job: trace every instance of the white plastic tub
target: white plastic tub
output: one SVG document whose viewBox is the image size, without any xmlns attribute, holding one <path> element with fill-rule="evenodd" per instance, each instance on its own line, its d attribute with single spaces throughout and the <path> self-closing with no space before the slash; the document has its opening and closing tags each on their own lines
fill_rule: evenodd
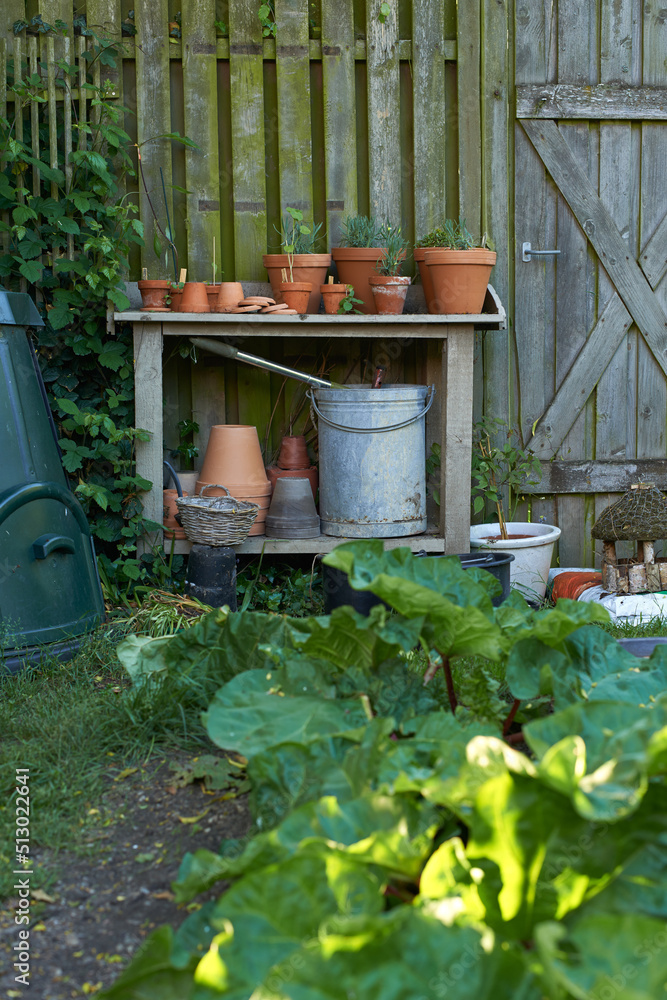
<svg viewBox="0 0 667 1000">
<path fill-rule="evenodd" d="M 510 567 L 510 586 L 519 590 L 526 599 L 533 601 L 540 601 L 545 597 L 547 583 L 554 545 L 561 533 L 561 529 L 554 526 L 532 522 L 510 522 L 507 526 L 509 535 L 529 536 L 504 540 L 500 538 L 498 523 L 472 525 L 470 529 L 470 541 L 471 549 L 489 548 L 494 551 L 501 551 L 513 554 L 515 558 Z"/>
</svg>

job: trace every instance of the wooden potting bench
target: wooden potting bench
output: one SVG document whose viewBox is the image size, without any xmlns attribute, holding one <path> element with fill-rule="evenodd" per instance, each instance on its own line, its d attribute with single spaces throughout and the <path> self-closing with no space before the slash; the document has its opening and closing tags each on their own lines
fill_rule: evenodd
<svg viewBox="0 0 667 1000">
<path fill-rule="evenodd" d="M 482 315 L 431 315 L 419 313 L 396 316 L 363 315 L 343 316 L 322 314 L 279 318 L 271 315 L 157 313 L 130 311 L 114 314 L 115 321 L 132 323 L 134 340 L 136 426 L 150 432 L 150 440 L 136 443 L 137 474 L 158 485 L 143 495 L 145 516 L 156 522 L 162 522 L 163 438 L 163 402 L 162 355 L 165 336 L 229 338 L 252 354 L 252 339 L 265 336 L 288 338 L 359 338 L 395 341 L 401 346 L 415 339 L 436 342 L 437 362 L 428 365 L 429 382 L 435 384 L 436 398 L 427 418 L 427 450 L 433 441 L 439 441 L 442 450 L 439 523 L 420 535 L 384 539 L 385 547 L 403 546 L 436 553 L 464 553 L 469 551 L 474 329 L 498 330 L 505 328 L 506 313 L 494 290 L 489 285 Z M 348 539 L 322 535 L 309 539 L 273 539 L 262 536 L 250 537 L 236 549 L 241 553 L 294 553 L 325 553 Z M 175 552 L 189 552 L 190 542 L 174 542 Z"/>
</svg>

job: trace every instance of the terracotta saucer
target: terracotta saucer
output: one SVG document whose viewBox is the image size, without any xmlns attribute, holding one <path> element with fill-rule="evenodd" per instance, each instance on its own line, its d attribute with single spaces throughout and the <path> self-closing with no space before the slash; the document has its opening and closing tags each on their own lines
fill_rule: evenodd
<svg viewBox="0 0 667 1000">
<path fill-rule="evenodd" d="M 299 315 L 298 310 L 294 309 L 286 309 L 281 312 L 280 315 Z"/>
<path fill-rule="evenodd" d="M 270 305 L 262 309 L 262 314 L 267 314 L 279 312 L 283 312 L 288 310 L 288 306 L 285 304 L 279 304 L 275 305 Z"/>
<path fill-rule="evenodd" d="M 224 311 L 232 313 L 240 313 L 259 312 L 262 306 L 258 305 L 246 305 L 244 306 L 239 306 L 230 308 Z"/>
<path fill-rule="evenodd" d="M 250 296 L 243 299 L 239 304 L 244 306 L 249 305 L 275 305 L 275 299 L 263 296 Z"/>
</svg>

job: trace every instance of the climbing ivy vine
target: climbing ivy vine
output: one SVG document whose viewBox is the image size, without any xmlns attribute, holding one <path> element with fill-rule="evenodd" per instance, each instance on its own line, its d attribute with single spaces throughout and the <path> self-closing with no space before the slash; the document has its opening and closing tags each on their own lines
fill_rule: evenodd
<svg viewBox="0 0 667 1000">
<path fill-rule="evenodd" d="M 143 243 L 143 229 L 130 193 L 123 194 L 126 181 L 134 175 L 131 139 L 122 126 L 124 109 L 108 96 L 112 88 L 92 82 L 97 63 L 102 77 L 116 68 L 120 46 L 97 36 L 80 23 L 72 29 L 60 22 L 54 27 L 41 22 L 39 33 L 57 35 L 75 31 L 88 35 L 86 52 L 88 116 L 78 114 L 78 102 L 72 95 L 80 68 L 62 59 L 56 60 L 56 88 L 60 91 L 56 114 L 57 148 L 52 148 L 46 89 L 47 66 L 41 61 L 35 74 L 26 65 L 8 67 L 9 117 L 0 117 L 0 279 L 8 289 L 27 290 L 36 300 L 46 326 L 38 332 L 37 349 L 49 400 L 59 431 L 63 462 L 94 531 L 103 580 L 115 589 L 127 590 L 156 571 L 167 572 L 159 557 L 137 559 L 137 537 L 152 525 L 144 520 L 140 493 L 151 485 L 134 473 L 135 441 L 147 439 L 147 433 L 134 427 L 133 355 L 130 331 L 107 325 L 107 311 L 129 307 L 124 288 L 131 246 Z"/>
</svg>

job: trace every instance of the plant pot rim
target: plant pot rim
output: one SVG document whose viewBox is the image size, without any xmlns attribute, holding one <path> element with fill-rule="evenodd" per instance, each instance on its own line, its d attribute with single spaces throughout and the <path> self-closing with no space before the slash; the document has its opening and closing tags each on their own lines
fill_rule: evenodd
<svg viewBox="0 0 667 1000">
<path fill-rule="evenodd" d="M 302 267 L 319 267 L 328 266 L 331 262 L 331 254 L 311 253 L 313 254 L 292 254 L 293 266 Z M 263 261 L 265 268 L 267 265 L 267 260 L 274 266 L 289 266 L 289 255 L 286 253 L 265 253 L 263 256 Z"/>
<path fill-rule="evenodd" d="M 351 260 L 357 259 L 368 260 L 372 259 L 376 260 L 380 258 L 382 254 L 386 252 L 386 247 L 338 247 L 332 249 L 332 259 Z"/>
<path fill-rule="evenodd" d="M 368 280 L 371 285 L 388 285 L 392 284 L 401 285 L 408 285 L 412 282 L 410 276 L 392 275 L 375 275 Z"/>
<path fill-rule="evenodd" d="M 348 287 L 346 283 L 334 283 L 332 284 L 321 284 L 320 289 L 321 294 L 325 294 L 328 292 L 334 292 L 338 294 L 342 292 L 347 295 L 347 287 Z"/>
<path fill-rule="evenodd" d="M 536 522 L 507 522 L 508 532 L 526 535 L 531 537 L 505 540 L 500 538 L 498 522 L 470 525 L 470 543 L 472 548 L 488 548 L 497 550 L 516 549 L 536 547 L 554 543 L 561 536 L 561 529 L 555 526 Z M 493 536 L 489 541 L 489 536 Z"/>
<path fill-rule="evenodd" d="M 497 257 L 497 252 L 482 248 L 476 248 L 468 250 L 461 250 L 430 248 L 425 251 L 424 261 L 427 265 L 459 263 L 466 264 L 495 264 Z"/>
<path fill-rule="evenodd" d="M 142 279 L 137 282 L 138 288 L 166 288 L 170 287 L 171 282 L 167 279 Z"/>
<path fill-rule="evenodd" d="M 292 291 L 309 292 L 312 290 L 313 286 L 311 282 L 297 281 L 292 282 L 288 281 L 286 282 L 280 282 L 279 287 L 281 291 Z"/>
</svg>

